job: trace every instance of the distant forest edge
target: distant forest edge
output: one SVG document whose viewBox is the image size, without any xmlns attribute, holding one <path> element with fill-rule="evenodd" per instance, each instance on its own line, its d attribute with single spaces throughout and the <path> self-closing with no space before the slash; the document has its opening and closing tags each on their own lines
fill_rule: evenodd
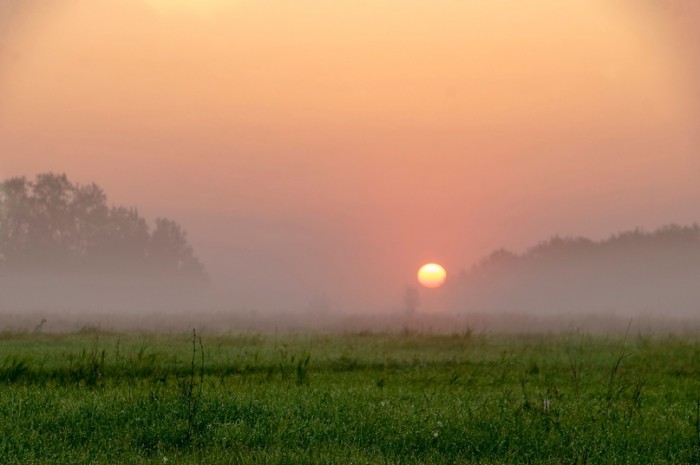
<svg viewBox="0 0 700 465">
<path fill-rule="evenodd" d="M 63 174 L 45 173 L 32 180 L 17 176 L 0 182 L 0 311 L 15 308 L 98 308 L 153 309 L 202 307 L 210 297 L 206 285 L 208 278 L 204 266 L 196 256 L 184 230 L 173 220 L 158 218 L 152 229 L 135 208 L 109 205 L 104 191 L 95 184 L 82 185 L 73 183 Z M 700 318 L 700 226 L 668 225 L 649 232 L 638 229 L 617 234 L 599 242 L 580 237 L 554 237 L 518 254 L 502 249 L 495 251 L 467 270 L 453 276 L 444 288 L 433 293 L 440 310 L 462 313 L 549 315 L 575 314 L 628 315 L 672 315 Z M 418 290 L 409 286 L 405 304 L 407 315 L 419 306 Z"/>
<path fill-rule="evenodd" d="M 515 312 L 554 314 L 568 312 L 615 314 L 678 314 L 688 316 L 700 316 L 700 229 L 699 225 L 683 226 L 671 224 L 650 232 L 638 229 L 617 234 L 599 242 L 580 237 L 565 238 L 556 236 L 531 248 L 521 255 L 503 249 L 497 250 L 477 263 L 470 271 L 461 273 L 452 284 L 453 306 L 460 311 Z"/>
<path fill-rule="evenodd" d="M 71 182 L 65 174 L 46 173 L 37 175 L 33 181 L 20 176 L 0 181 L 0 275 L 6 278 L 12 276 L 86 276 L 116 279 L 122 276 L 144 280 L 151 278 L 160 280 L 177 278 L 178 282 L 187 281 L 204 283 L 208 279 L 204 266 L 195 255 L 184 230 L 173 220 L 157 218 L 153 230 L 135 208 L 109 205 L 104 190 L 96 184 L 81 185 Z"/>
</svg>

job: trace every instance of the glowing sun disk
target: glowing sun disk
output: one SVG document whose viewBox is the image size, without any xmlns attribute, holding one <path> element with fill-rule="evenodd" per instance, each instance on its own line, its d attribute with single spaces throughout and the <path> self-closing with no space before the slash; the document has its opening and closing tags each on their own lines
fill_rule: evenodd
<svg viewBox="0 0 700 465">
<path fill-rule="evenodd" d="M 422 266 L 419 270 L 417 275 L 419 283 L 425 287 L 430 288 L 436 288 L 441 286 L 444 284 L 446 277 L 446 271 L 442 266 L 436 263 L 429 263 Z"/>
</svg>

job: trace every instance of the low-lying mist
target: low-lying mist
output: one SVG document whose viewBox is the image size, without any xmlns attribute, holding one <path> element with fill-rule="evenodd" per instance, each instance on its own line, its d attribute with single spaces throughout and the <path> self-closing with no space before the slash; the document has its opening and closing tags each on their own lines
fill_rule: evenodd
<svg viewBox="0 0 700 465">
<path fill-rule="evenodd" d="M 670 225 L 649 233 L 639 230 L 621 233 L 599 242 L 583 238 L 553 238 L 534 247 L 520 256 L 506 250 L 495 251 L 475 266 L 470 272 L 462 274 L 452 286 L 453 311 L 511 312 L 549 315 L 590 313 L 631 317 L 640 315 L 691 318 L 700 317 L 700 229 L 697 225 L 686 227 Z"/>
<path fill-rule="evenodd" d="M 377 308 L 346 302 L 342 310 L 323 297 L 310 297 L 307 307 L 267 308 L 243 307 L 219 284 L 213 285 L 179 224 L 160 218 L 152 229 L 134 208 L 109 206 L 101 189 L 95 185 L 83 186 L 71 183 L 64 175 L 44 174 L 31 181 L 16 177 L 0 183 L 0 330 L 67 331 L 87 327 L 120 330 L 179 331 L 194 327 L 218 331 L 367 331 L 424 331 L 447 332 L 493 331 L 542 332 L 567 330 L 622 331 L 631 326 L 640 331 L 694 331 L 700 327 L 700 227 L 670 225 L 651 232 L 636 230 L 624 232 L 598 242 L 589 239 L 555 237 L 519 254 L 502 249 L 491 253 L 471 268 L 451 277 L 443 288 L 426 290 L 411 285 L 392 308 Z"/>
<path fill-rule="evenodd" d="M 562 265 L 555 280 L 551 274 L 556 268 L 519 277 L 514 269 L 501 275 L 465 274 L 439 290 L 420 289 L 414 307 L 401 302 L 390 308 L 370 308 L 359 306 L 346 310 L 336 309 L 324 302 L 313 301 L 305 308 L 274 309 L 241 307 L 236 301 L 222 297 L 214 287 L 195 287 L 185 281 L 117 277 L 109 279 L 80 276 L 25 275 L 20 277 L 3 277 L 0 287 L 0 331 L 68 332 L 89 328 L 111 331 L 130 331 L 181 332 L 195 328 L 209 332 L 327 331 L 332 332 L 406 332 L 464 333 L 477 332 L 519 333 L 543 333 L 556 331 L 623 332 L 629 327 L 640 332 L 700 331 L 700 319 L 693 310 L 692 284 L 689 279 L 681 283 L 666 280 L 653 283 L 647 278 L 645 287 L 637 288 L 632 276 L 613 283 L 592 279 L 586 282 L 574 271 Z M 569 279 L 573 274 L 579 281 Z"/>
</svg>

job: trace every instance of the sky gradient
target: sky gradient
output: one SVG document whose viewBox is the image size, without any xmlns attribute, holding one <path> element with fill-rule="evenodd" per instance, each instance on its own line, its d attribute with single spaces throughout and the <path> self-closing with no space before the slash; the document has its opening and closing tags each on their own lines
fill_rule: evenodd
<svg viewBox="0 0 700 465">
<path fill-rule="evenodd" d="M 396 305 L 422 263 L 437 260 L 452 274 L 502 245 L 519 251 L 554 234 L 603 237 L 623 229 L 700 221 L 700 177 L 697 44 L 700 9 L 693 1 L 560 0 L 316 1 L 195 1 L 135 0 L 78 0 L 24 1 L 0 0 L 0 178 L 56 170 L 76 181 L 99 183 L 114 203 L 137 206 L 146 217 L 169 216 L 180 222 L 232 307 L 269 309 L 300 308 L 323 295 L 335 309 L 389 309 Z"/>
</svg>

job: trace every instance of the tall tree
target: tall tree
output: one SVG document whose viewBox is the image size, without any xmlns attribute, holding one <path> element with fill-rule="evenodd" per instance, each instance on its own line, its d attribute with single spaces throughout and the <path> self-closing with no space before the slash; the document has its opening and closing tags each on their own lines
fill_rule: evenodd
<svg viewBox="0 0 700 465">
<path fill-rule="evenodd" d="M 159 218 L 155 222 L 156 226 L 151 236 L 148 251 L 149 259 L 159 270 L 168 271 L 187 276 L 203 276 L 204 269 L 201 263 L 194 255 L 193 249 L 189 244 L 187 240 L 186 234 L 178 224 L 171 220 L 163 218 Z"/>
<path fill-rule="evenodd" d="M 64 271 L 93 273 L 97 270 L 111 272 L 138 271 L 142 273 L 154 273 L 161 276 L 177 276 L 206 279 L 204 267 L 195 255 L 182 227 L 172 220 L 158 218 L 151 234 L 147 223 L 134 208 L 108 205 L 105 192 L 95 184 L 82 185 L 71 183 L 64 174 L 39 174 L 33 182 L 23 177 L 10 179 L 0 182 L 0 270 L 6 272 L 32 271 L 53 272 Z"/>
<path fill-rule="evenodd" d="M 31 184 L 23 177 L 15 177 L 0 183 L 0 261 L 17 265 L 26 254 L 30 246 L 29 232 L 31 227 L 32 201 L 30 196 Z"/>
</svg>

